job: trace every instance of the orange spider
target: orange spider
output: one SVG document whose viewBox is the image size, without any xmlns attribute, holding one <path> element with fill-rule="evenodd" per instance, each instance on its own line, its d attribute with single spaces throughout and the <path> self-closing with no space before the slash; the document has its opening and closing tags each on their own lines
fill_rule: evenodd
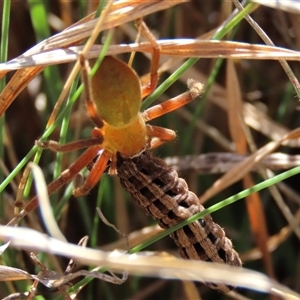
<svg viewBox="0 0 300 300">
<path fill-rule="evenodd" d="M 87 194 L 99 180 L 110 161 L 110 174 L 116 174 L 116 157 L 117 151 L 125 157 L 134 157 L 147 148 L 154 148 L 167 141 L 173 140 L 177 134 L 172 130 L 147 124 L 148 121 L 175 110 L 188 103 L 200 94 L 203 88 L 203 84 L 192 79 L 188 80 L 188 91 L 161 104 L 152 107 L 140 113 L 141 100 L 155 89 L 158 79 L 157 73 L 160 53 L 159 45 L 142 20 L 138 25 L 145 37 L 149 40 L 153 47 L 150 75 L 150 82 L 145 86 L 141 86 L 139 78 L 132 68 L 121 61 L 110 56 L 105 57 L 95 75 L 90 80 L 88 76 L 89 66 L 85 58 L 81 54 L 79 57 L 82 68 L 82 79 L 85 85 L 86 99 L 86 107 L 90 117 L 96 127 L 92 131 L 92 138 L 85 139 L 61 145 L 54 141 L 37 141 L 38 146 L 60 152 L 66 152 L 84 148 L 88 148 L 69 168 L 62 172 L 58 178 L 48 185 L 48 193 L 51 194 L 73 179 L 82 169 L 96 159 L 90 172 L 83 184 L 74 188 L 73 193 L 76 197 Z M 38 205 L 37 197 L 34 197 L 24 208 L 9 224 L 15 224 L 29 212 L 35 209 Z"/>
</svg>

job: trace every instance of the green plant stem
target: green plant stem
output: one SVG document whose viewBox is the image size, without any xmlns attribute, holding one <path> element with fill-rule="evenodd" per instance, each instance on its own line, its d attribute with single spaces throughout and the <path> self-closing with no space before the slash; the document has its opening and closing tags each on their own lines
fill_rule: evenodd
<svg viewBox="0 0 300 300">
<path fill-rule="evenodd" d="M 10 0 L 4 0 L 3 3 L 2 20 L 1 41 L 0 48 L 1 46 L 0 53 L 0 62 L 6 62 L 8 54 L 9 27 L 10 21 L 10 10 L 11 4 Z M 4 147 L 5 125 L 5 116 L 3 113 L 3 115 L 0 119 L 0 158 L 4 160 Z M 4 209 L 4 195 L 0 193 L 0 218 L 2 218 L 5 210 Z M 6 84 L 6 76 L 2 76 L 4 77 L 0 80 L 0 90 L 1 92 L 4 88 Z M 4 173 L 3 175 L 1 168 L 0 170 L 0 183 L 4 178 Z"/>
</svg>

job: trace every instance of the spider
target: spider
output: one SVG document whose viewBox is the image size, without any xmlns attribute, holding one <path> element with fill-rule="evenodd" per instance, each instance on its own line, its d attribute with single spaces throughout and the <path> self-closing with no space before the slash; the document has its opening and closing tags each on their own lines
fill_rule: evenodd
<svg viewBox="0 0 300 300">
<path fill-rule="evenodd" d="M 147 148 L 154 148 L 165 142 L 173 140 L 176 135 L 174 131 L 166 128 L 151 125 L 146 123 L 149 121 L 179 108 L 190 102 L 202 92 L 203 84 L 189 78 L 188 83 L 188 91 L 140 113 L 140 107 L 142 99 L 152 93 L 158 82 L 158 70 L 160 54 L 160 48 L 154 37 L 144 22 L 140 20 L 136 22 L 143 35 L 153 46 L 150 73 L 150 82 L 142 87 L 139 78 L 133 69 L 123 62 L 111 56 L 105 57 L 95 75 L 90 79 L 88 75 L 90 68 L 89 63 L 82 54 L 78 54 L 81 67 L 82 80 L 84 84 L 86 97 L 85 102 L 88 113 L 95 126 L 92 131 L 91 138 L 76 141 L 65 144 L 59 144 L 54 141 L 38 141 L 37 145 L 42 148 L 58 152 L 67 152 L 87 148 L 79 158 L 55 180 L 47 186 L 49 195 L 53 193 L 70 181 L 85 167 L 95 160 L 88 176 L 80 186 L 75 186 L 73 192 L 74 196 L 78 197 L 86 194 L 96 185 L 110 161 L 109 174 L 116 174 L 116 161 L 118 152 L 125 157 L 133 157 L 138 155 Z M 37 197 L 34 197 L 24 208 L 9 224 L 15 224 L 29 212 L 35 209 L 38 205 Z"/>
</svg>

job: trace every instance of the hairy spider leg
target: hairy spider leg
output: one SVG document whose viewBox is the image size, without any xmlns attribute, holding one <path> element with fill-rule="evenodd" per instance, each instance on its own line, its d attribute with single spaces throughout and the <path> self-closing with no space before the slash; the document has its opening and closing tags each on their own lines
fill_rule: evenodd
<svg viewBox="0 0 300 300">
<path fill-rule="evenodd" d="M 142 87 L 142 99 L 143 99 L 154 91 L 157 85 L 158 79 L 158 73 L 160 54 L 160 45 L 158 44 L 156 39 L 142 19 L 138 19 L 137 21 L 136 19 L 136 25 L 141 32 L 144 37 L 150 42 L 152 49 L 152 55 L 150 71 L 150 80 L 148 84 Z"/>
<path fill-rule="evenodd" d="M 98 128 L 102 128 L 104 125 L 103 121 L 98 115 L 96 110 L 95 105 L 91 96 L 92 94 L 92 87 L 91 82 L 89 79 L 90 67 L 88 62 L 85 57 L 81 54 L 79 54 L 79 60 L 81 67 L 81 78 L 84 85 L 85 93 L 85 104 L 90 118 L 97 127 Z"/>
<path fill-rule="evenodd" d="M 142 116 L 146 123 L 147 122 L 177 109 L 185 105 L 190 102 L 202 93 L 204 86 L 201 82 L 192 79 L 188 79 L 188 85 L 189 91 L 185 92 L 160 104 L 154 106 L 142 112 Z M 160 127 L 147 124 L 147 134 L 153 138 L 151 141 L 151 148 L 155 148 L 168 141 L 172 140 L 176 137 L 176 133 L 172 130 L 167 128 Z"/>
<path fill-rule="evenodd" d="M 177 109 L 189 103 L 203 92 L 204 85 L 200 82 L 193 79 L 188 79 L 187 83 L 188 87 L 188 91 L 168 100 L 167 100 L 162 103 L 153 106 L 143 112 L 142 113 L 143 118 L 146 122 L 154 119 Z"/>
<path fill-rule="evenodd" d="M 111 156 L 110 154 L 105 151 L 101 145 L 102 145 L 104 139 L 102 134 L 97 127 L 92 130 L 92 138 L 85 139 L 65 144 L 60 144 L 54 141 L 38 142 L 37 143 L 40 147 L 44 148 L 48 148 L 56 152 L 68 152 L 79 149 L 84 148 L 89 148 L 74 163 L 59 176 L 56 180 L 49 184 L 48 190 L 49 195 L 56 191 L 62 186 L 71 180 L 86 166 L 98 155 L 99 156 L 94 164 L 92 169 L 90 173 L 85 181 L 82 185 L 77 187 L 75 186 L 73 190 L 73 195 L 76 197 L 87 194 L 99 180 L 103 173 Z M 93 148 L 94 150 L 89 153 L 88 150 Z M 81 157 L 85 157 L 81 160 L 80 159 Z M 99 154 L 101 150 L 101 154 Z"/>
<path fill-rule="evenodd" d="M 80 171 L 96 157 L 99 153 L 99 146 L 92 146 L 87 149 L 74 163 L 70 165 L 70 167 L 61 173 L 61 175 L 47 186 L 48 194 L 50 195 L 72 180 Z M 33 197 L 25 206 L 21 212 L 10 221 L 7 225 L 14 225 L 20 221 L 25 215 L 38 207 L 38 200 L 37 196 Z"/>
<path fill-rule="evenodd" d="M 91 137 L 93 138 L 89 138 L 76 141 L 64 144 L 60 144 L 56 141 L 52 140 L 46 141 L 36 141 L 36 145 L 41 148 L 44 149 L 49 149 L 55 152 L 62 152 L 64 153 L 82 149 L 101 144 L 103 141 L 103 137 Z"/>
</svg>

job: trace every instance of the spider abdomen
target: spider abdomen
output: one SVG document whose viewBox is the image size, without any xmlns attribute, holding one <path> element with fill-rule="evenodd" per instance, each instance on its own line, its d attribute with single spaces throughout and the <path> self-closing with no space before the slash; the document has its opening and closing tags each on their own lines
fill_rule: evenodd
<svg viewBox="0 0 300 300">
<path fill-rule="evenodd" d="M 131 158 L 126 158 L 117 153 L 117 171 L 120 178 L 121 185 L 130 193 L 134 201 L 145 210 L 147 214 L 154 218 L 162 228 L 169 228 L 175 226 L 193 215 L 204 210 L 197 197 L 193 192 L 189 191 L 187 184 L 182 178 L 179 178 L 177 172 L 166 165 L 164 161 L 151 155 L 150 151 L 146 150 L 139 155 Z M 237 252 L 233 249 L 231 241 L 226 237 L 223 229 L 213 221 L 210 215 L 207 215 L 202 218 L 172 233 L 171 236 L 178 247 L 181 257 L 187 259 L 208 261 L 227 264 L 238 267 L 242 265 L 241 261 Z M 222 284 L 209 284 L 210 287 L 217 289 L 225 293 L 230 291 L 232 288 Z"/>
</svg>

